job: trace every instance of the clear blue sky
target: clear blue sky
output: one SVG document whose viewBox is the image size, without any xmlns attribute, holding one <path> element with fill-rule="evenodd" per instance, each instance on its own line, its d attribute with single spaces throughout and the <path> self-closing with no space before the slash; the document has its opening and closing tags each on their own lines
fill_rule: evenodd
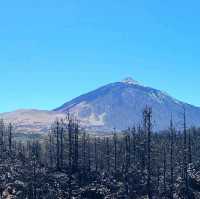
<svg viewBox="0 0 200 199">
<path fill-rule="evenodd" d="M 156 0 L 140 0 L 136 1 L 130 0 L 103 0 L 99 1 L 91 0 L 9 0 L 0 2 L 0 88 L 1 92 L 0 103 L 0 112 L 9 111 L 22 108 L 52 109 L 81 94 L 108 83 L 120 80 L 127 76 L 131 76 L 146 85 L 166 91 L 178 99 L 200 106 L 199 86 L 200 82 L 200 28 L 199 24 L 200 18 L 199 10 L 200 4 L 198 0 L 185 1 L 179 0 L 170 0 L 166 1 Z"/>
</svg>

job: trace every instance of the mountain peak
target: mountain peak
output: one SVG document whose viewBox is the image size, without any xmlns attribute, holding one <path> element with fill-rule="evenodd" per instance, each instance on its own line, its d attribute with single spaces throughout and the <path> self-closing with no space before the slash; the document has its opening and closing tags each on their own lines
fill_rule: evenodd
<svg viewBox="0 0 200 199">
<path fill-rule="evenodd" d="M 170 118 L 171 120 L 171 113 L 173 113 L 173 118 L 175 123 L 180 123 L 182 120 L 182 106 L 184 105 L 187 112 L 187 122 L 188 126 L 200 126 L 200 108 L 195 107 L 179 101 L 175 99 L 161 91 L 153 88 L 144 86 L 139 83 L 130 77 L 124 78 L 124 80 L 108 84 L 90 92 L 82 95 L 70 101 L 55 109 L 54 108 L 54 112 L 62 113 L 64 114 L 69 113 L 77 117 L 82 123 L 84 127 L 93 130 L 112 131 L 114 126 L 118 130 L 122 130 L 132 126 L 141 124 L 142 114 L 144 109 L 147 105 L 153 109 L 153 125 L 155 130 L 163 130 L 168 129 Z M 178 130 L 179 128 L 178 124 L 177 126 Z"/>
<path fill-rule="evenodd" d="M 139 84 L 139 82 L 135 80 L 131 77 L 127 77 L 125 78 L 121 81 L 122 83 L 131 84 Z"/>
</svg>

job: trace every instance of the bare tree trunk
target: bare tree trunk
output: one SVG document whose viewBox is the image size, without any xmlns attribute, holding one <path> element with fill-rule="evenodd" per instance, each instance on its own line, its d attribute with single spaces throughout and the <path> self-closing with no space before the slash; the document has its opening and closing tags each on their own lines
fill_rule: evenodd
<svg viewBox="0 0 200 199">
<path fill-rule="evenodd" d="M 147 107 L 146 106 L 146 110 L 145 108 L 143 115 L 144 113 L 144 118 L 145 128 L 144 130 L 147 134 L 147 186 L 148 198 L 151 199 L 152 199 L 151 184 L 151 131 L 152 125 L 151 121 L 152 115 L 152 109 Z"/>
<path fill-rule="evenodd" d="M 90 139 L 89 134 L 87 139 L 88 151 L 88 170 L 90 173 L 91 169 L 91 152 Z"/>
<path fill-rule="evenodd" d="M 106 153 L 107 165 L 108 173 L 110 173 L 110 148 L 109 143 L 109 139 L 107 136 L 106 141 Z"/>
<path fill-rule="evenodd" d="M 163 163 L 163 183 L 164 189 L 164 193 L 166 193 L 166 149 L 164 145 L 163 160 L 164 158 Z"/>
<path fill-rule="evenodd" d="M 184 152 L 183 157 L 184 158 L 183 161 L 184 166 L 183 164 L 184 170 L 184 177 L 186 192 L 186 196 L 188 196 L 188 178 L 187 169 L 188 165 L 187 160 L 187 135 L 186 118 L 185 107 L 184 109 L 184 150 L 183 154 Z"/>
<path fill-rule="evenodd" d="M 115 175 L 117 172 L 117 135 L 115 131 L 114 133 L 113 139 L 114 143 L 114 165 Z"/>
<path fill-rule="evenodd" d="M 132 163 L 135 164 L 136 160 L 136 138 L 135 134 L 136 130 L 135 127 L 133 127 L 131 133 L 132 131 L 132 147 L 133 151 L 132 149 L 133 153 L 133 158 Z"/>
<path fill-rule="evenodd" d="M 74 142 L 75 147 L 74 152 L 75 153 L 74 156 L 75 154 L 74 161 L 74 165 L 76 171 L 78 168 L 78 161 L 79 163 L 78 159 L 79 161 L 78 151 L 79 143 L 78 145 L 79 140 L 78 139 L 79 135 L 79 131 L 78 120 L 75 124 L 75 130 L 74 128 L 75 132 L 75 144 Z"/>
<path fill-rule="evenodd" d="M 1 152 L 0 150 L 1 154 L 1 156 L 4 150 L 4 139 L 5 125 L 3 119 L 1 119 L 0 122 L 0 148 Z"/>
<path fill-rule="evenodd" d="M 95 155 L 94 153 L 95 157 L 94 156 L 95 159 L 95 170 L 97 173 L 98 167 L 98 159 L 97 155 L 98 157 L 97 152 L 97 140 L 95 136 L 95 140 L 94 143 L 95 141 L 94 146 L 95 147 L 94 150 Z"/>
<path fill-rule="evenodd" d="M 11 123 L 9 123 L 8 130 L 8 134 L 9 138 L 8 136 L 9 146 L 9 153 L 11 156 L 12 150 L 12 133 L 13 127 Z"/>
<path fill-rule="evenodd" d="M 83 152 L 82 150 L 83 156 L 82 162 L 83 161 L 82 163 L 84 172 L 85 172 L 86 166 L 86 134 L 84 131 L 82 139 Z"/>
<path fill-rule="evenodd" d="M 69 147 L 69 155 L 68 159 L 69 169 L 69 184 L 68 182 L 69 188 L 69 199 L 73 198 L 72 197 L 72 185 L 71 187 L 72 181 L 72 172 L 73 174 L 72 167 L 72 138 L 73 128 L 72 119 L 68 113 L 68 131 Z"/>
<path fill-rule="evenodd" d="M 56 158 L 57 162 L 56 160 L 56 166 L 57 170 L 60 170 L 60 144 L 59 129 L 59 123 L 57 120 L 56 125 Z"/>
<path fill-rule="evenodd" d="M 62 170 L 63 166 L 63 149 L 64 151 L 63 147 L 64 149 L 63 144 L 63 139 L 64 131 L 63 122 L 61 123 L 60 136 L 60 166 Z"/>
<path fill-rule="evenodd" d="M 173 199 L 174 183 L 174 130 L 172 118 L 171 117 L 170 126 L 170 139 L 171 137 L 170 142 L 170 182 L 171 180 L 170 185 L 170 198 Z"/>
<path fill-rule="evenodd" d="M 192 163 L 192 154 L 191 141 L 191 133 L 189 130 L 188 143 L 188 162 L 189 164 Z"/>
</svg>

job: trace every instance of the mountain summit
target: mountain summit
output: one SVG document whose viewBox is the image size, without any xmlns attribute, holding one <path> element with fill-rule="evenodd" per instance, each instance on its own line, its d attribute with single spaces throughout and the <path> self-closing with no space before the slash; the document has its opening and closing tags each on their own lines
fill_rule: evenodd
<svg viewBox="0 0 200 199">
<path fill-rule="evenodd" d="M 131 77 L 128 77 L 126 78 L 121 81 L 122 83 L 131 84 L 139 84 L 139 82 L 135 80 Z"/>
<path fill-rule="evenodd" d="M 55 109 L 54 111 L 61 113 L 65 113 L 69 112 L 77 117 L 88 127 L 93 129 L 104 130 L 111 130 L 116 127 L 119 131 L 135 125 L 141 124 L 142 116 L 142 111 L 147 105 L 152 107 L 153 111 L 153 123 L 154 129 L 159 130 L 168 129 L 170 119 L 172 114 L 177 128 L 181 128 L 183 117 L 183 106 L 186 110 L 187 118 L 187 122 L 188 126 L 196 125 L 200 126 L 200 108 L 193 106 L 175 99 L 166 93 L 156 89 L 144 86 L 143 86 L 136 81 L 129 77 L 119 82 L 111 83 L 88 93 L 80 96 L 70 101 Z"/>
</svg>

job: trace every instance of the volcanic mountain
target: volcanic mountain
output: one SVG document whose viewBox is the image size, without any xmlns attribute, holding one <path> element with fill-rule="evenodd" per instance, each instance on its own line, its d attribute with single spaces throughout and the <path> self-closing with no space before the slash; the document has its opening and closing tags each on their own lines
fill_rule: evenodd
<svg viewBox="0 0 200 199">
<path fill-rule="evenodd" d="M 94 129 L 111 130 L 114 128 L 121 130 L 125 129 L 132 126 L 141 124 L 142 117 L 142 113 L 145 107 L 148 106 L 152 107 L 153 113 L 153 125 L 154 129 L 159 130 L 168 129 L 170 119 L 172 115 L 175 124 L 177 128 L 181 128 L 183 121 L 183 115 L 184 109 L 186 110 L 187 122 L 187 126 L 200 126 L 200 108 L 188 104 L 175 99 L 166 93 L 162 91 L 152 88 L 144 86 L 139 83 L 131 78 L 127 78 L 122 81 L 108 84 L 93 91 L 76 98 L 55 109 L 54 111 L 62 113 L 66 113 L 68 112 L 76 116 L 88 126 Z"/>
<path fill-rule="evenodd" d="M 75 116 L 79 119 L 82 126 L 88 129 L 96 131 L 112 131 L 114 127 L 118 130 L 122 130 L 134 126 L 141 124 L 142 118 L 142 113 L 145 107 L 148 106 L 152 107 L 153 113 L 152 119 L 153 123 L 153 128 L 156 130 L 163 130 L 168 128 L 171 115 L 173 116 L 174 123 L 177 128 L 181 128 L 183 123 L 183 111 L 186 110 L 187 126 L 200 126 L 200 108 L 180 101 L 174 98 L 162 91 L 142 85 L 131 78 L 127 78 L 122 81 L 108 84 L 86 94 L 80 96 L 51 111 L 31 110 L 20 110 L 8 113 L 4 113 L 0 114 L 0 118 L 3 118 L 7 121 L 14 122 L 17 132 L 30 133 L 42 133 L 47 131 L 53 121 L 57 118 L 64 118 L 68 112 L 69 113 Z"/>
</svg>

